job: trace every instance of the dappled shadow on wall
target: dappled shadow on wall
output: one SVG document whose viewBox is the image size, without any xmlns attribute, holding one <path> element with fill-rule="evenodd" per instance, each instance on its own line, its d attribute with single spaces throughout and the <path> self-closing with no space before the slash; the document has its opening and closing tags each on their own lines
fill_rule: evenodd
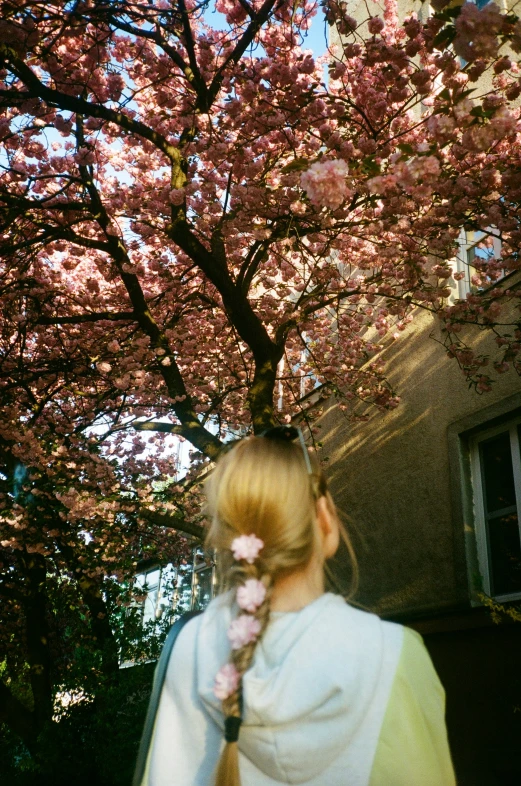
<svg viewBox="0 0 521 786">
<path fill-rule="evenodd" d="M 349 515 L 348 525 L 360 564 L 360 590 L 357 597 L 364 604 L 383 613 L 412 610 L 440 609 L 455 602 L 457 583 L 454 573 L 454 535 L 450 497 L 450 476 L 447 431 L 449 424 L 521 389 L 519 377 L 509 374 L 498 377 L 491 393 L 480 395 L 470 389 L 457 365 L 430 336 L 439 337 L 437 324 L 430 315 L 422 315 L 410 325 L 403 337 L 387 347 L 382 353 L 391 383 L 401 397 L 401 404 L 393 411 L 381 412 L 360 402 L 353 409 L 355 416 L 365 416 L 365 422 L 349 419 L 340 412 L 334 400 L 327 401 L 319 418 L 321 450 L 333 495 L 339 507 Z M 344 589 L 349 583 L 349 566 L 346 553 L 340 552 L 337 563 Z M 477 352 L 492 352 L 492 336 L 479 334 Z"/>
</svg>

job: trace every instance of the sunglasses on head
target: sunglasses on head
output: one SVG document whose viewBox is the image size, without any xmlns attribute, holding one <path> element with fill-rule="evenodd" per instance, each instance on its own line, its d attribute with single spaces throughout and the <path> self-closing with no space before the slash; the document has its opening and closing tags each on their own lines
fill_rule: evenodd
<svg viewBox="0 0 521 786">
<path fill-rule="evenodd" d="M 303 434 L 300 428 L 289 425 L 272 426 L 256 436 L 272 440 L 276 440 L 282 442 L 291 442 L 298 439 L 302 449 L 307 470 L 309 475 L 314 475 L 313 470 Z M 221 450 L 220 455 L 224 455 L 243 439 L 237 439 L 225 444 Z"/>
<path fill-rule="evenodd" d="M 258 435 L 268 439 L 279 440 L 285 442 L 291 442 L 298 439 L 302 449 L 308 473 L 312 476 L 313 472 L 307 448 L 305 442 L 303 434 L 300 428 L 288 425 L 282 425 L 278 426 L 270 427 Z"/>
</svg>

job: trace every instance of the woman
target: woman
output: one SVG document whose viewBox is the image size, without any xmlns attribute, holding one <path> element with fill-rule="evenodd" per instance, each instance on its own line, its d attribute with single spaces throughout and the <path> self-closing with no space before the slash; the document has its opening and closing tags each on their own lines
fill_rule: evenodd
<svg viewBox="0 0 521 786">
<path fill-rule="evenodd" d="M 324 565 L 337 551 L 342 530 L 335 507 L 315 458 L 301 444 L 290 441 L 298 432 L 290 427 L 240 441 L 220 459 L 206 484 L 210 525 L 206 545 L 219 554 L 225 591 L 212 602 L 204 613 L 184 626 L 169 660 L 143 786 L 277 786 L 281 784 L 305 784 L 309 786 L 451 786 L 455 783 L 444 719 L 444 693 L 419 634 L 350 606 L 340 597 L 324 591 Z"/>
</svg>

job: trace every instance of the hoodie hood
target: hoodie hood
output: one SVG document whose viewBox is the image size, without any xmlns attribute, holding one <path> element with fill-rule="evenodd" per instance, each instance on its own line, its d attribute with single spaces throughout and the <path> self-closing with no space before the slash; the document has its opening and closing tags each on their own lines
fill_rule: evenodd
<svg viewBox="0 0 521 786">
<path fill-rule="evenodd" d="M 273 613 L 264 635 L 256 648 L 252 664 L 243 679 L 243 721 L 239 741 L 240 752 L 260 771 L 276 783 L 300 784 L 312 780 L 325 771 L 341 754 L 368 758 L 371 746 L 375 749 L 389 691 L 379 691 L 386 668 L 394 671 L 396 656 L 391 665 L 386 658 L 383 626 L 388 625 L 377 617 L 349 606 L 341 597 L 327 593 L 298 612 Z M 202 616 L 196 642 L 196 685 L 200 699 L 208 713 L 222 729 L 224 721 L 220 702 L 213 694 L 214 677 L 223 664 L 229 661 L 230 648 L 226 633 L 229 623 L 238 614 L 230 592 L 215 599 Z"/>
</svg>

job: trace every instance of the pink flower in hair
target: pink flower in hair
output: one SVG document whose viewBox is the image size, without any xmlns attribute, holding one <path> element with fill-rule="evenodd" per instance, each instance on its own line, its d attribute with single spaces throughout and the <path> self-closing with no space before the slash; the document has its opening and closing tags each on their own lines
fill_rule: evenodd
<svg viewBox="0 0 521 786">
<path fill-rule="evenodd" d="M 221 700 L 225 700 L 237 690 L 240 678 L 240 676 L 234 664 L 230 663 L 227 663 L 220 669 L 215 678 L 215 682 L 213 691 L 216 697 Z"/>
<path fill-rule="evenodd" d="M 263 583 L 256 579 L 249 579 L 245 581 L 244 585 L 238 587 L 237 592 L 237 602 L 239 607 L 249 612 L 253 613 L 263 604 L 266 594 L 266 589 Z"/>
<path fill-rule="evenodd" d="M 227 634 L 233 650 L 237 650 L 256 640 L 261 630 L 261 622 L 254 617 L 247 614 L 241 614 L 238 618 L 234 619 L 229 626 Z"/>
<path fill-rule="evenodd" d="M 243 535 L 237 538 L 232 541 L 231 548 L 235 560 L 244 560 L 251 564 L 256 560 L 260 551 L 264 545 L 263 541 L 258 538 L 253 534 L 249 535 Z"/>
</svg>

